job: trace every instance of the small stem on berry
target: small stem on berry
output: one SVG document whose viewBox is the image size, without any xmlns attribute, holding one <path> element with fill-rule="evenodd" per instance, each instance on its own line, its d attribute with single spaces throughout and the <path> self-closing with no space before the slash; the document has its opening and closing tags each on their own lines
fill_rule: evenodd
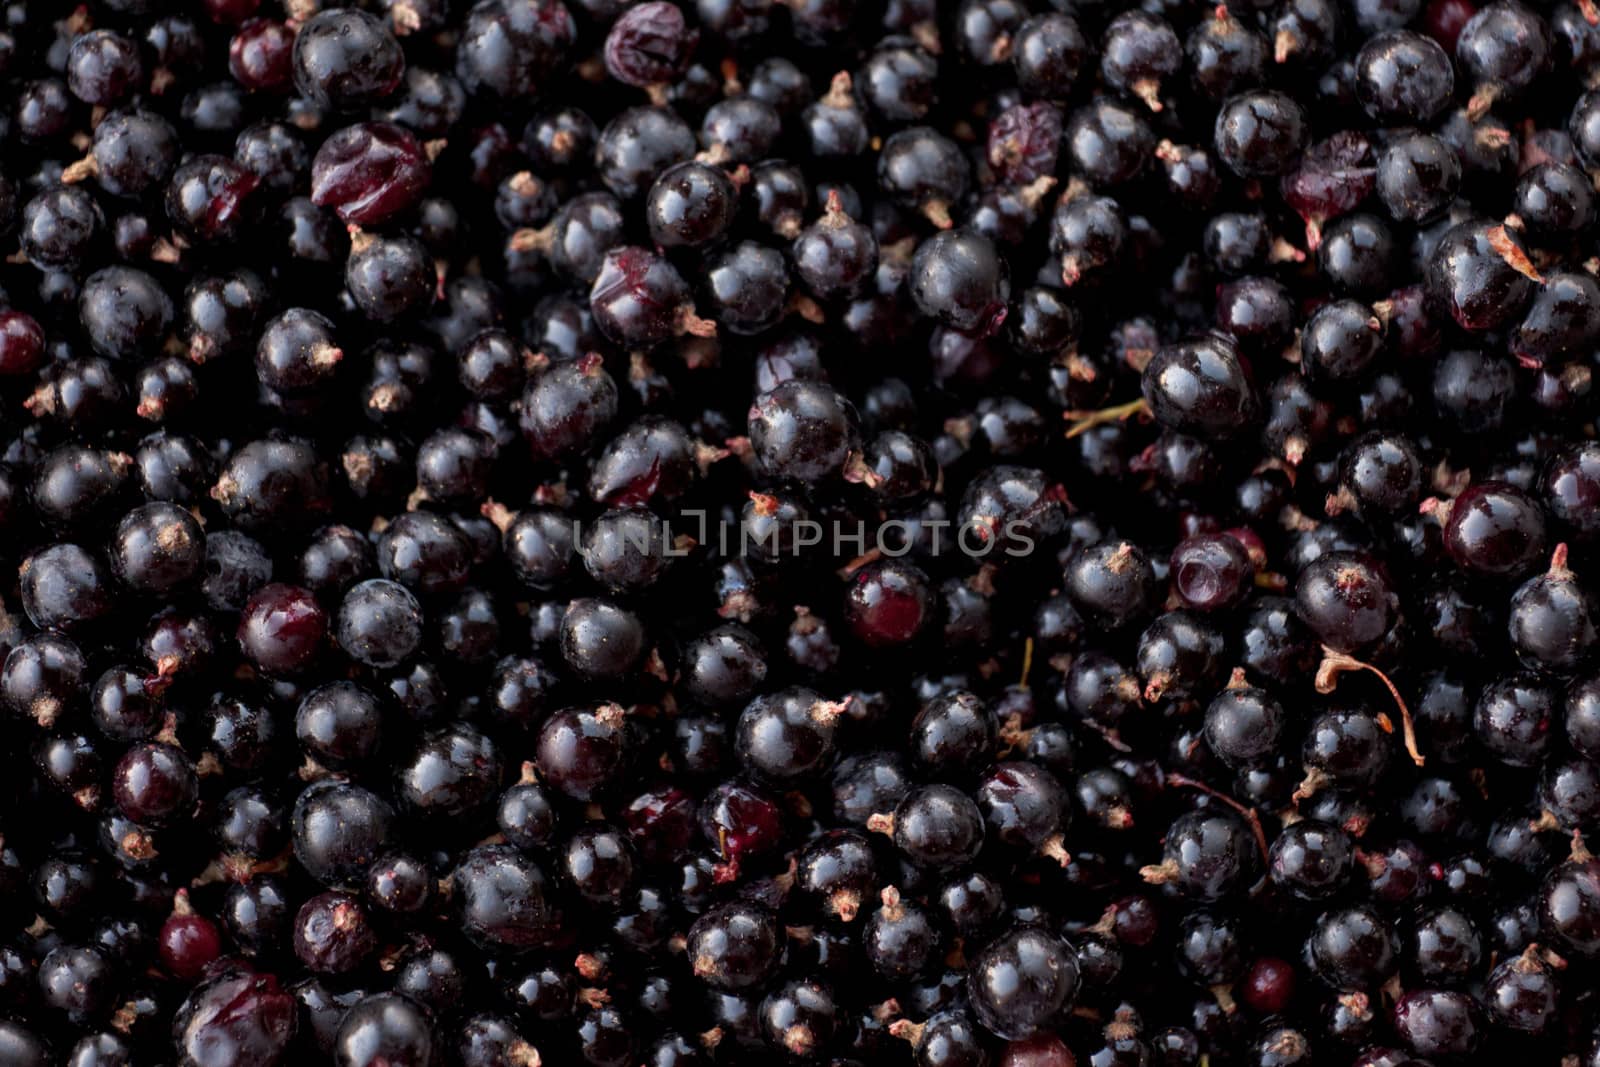
<svg viewBox="0 0 1600 1067">
<path fill-rule="evenodd" d="M 1139 871 L 1140 876 L 1146 883 L 1159 885 L 1171 883 L 1179 877 L 1179 871 L 1177 861 L 1173 859 L 1166 859 L 1160 864 L 1141 867 Z"/>
<path fill-rule="evenodd" d="M 1058 833 L 1050 836 L 1042 844 L 1039 851 L 1044 855 L 1057 861 L 1061 867 L 1068 867 L 1071 862 L 1071 857 L 1065 848 L 1063 836 Z"/>
<path fill-rule="evenodd" d="M 892 1037 L 909 1042 L 914 1046 L 919 1045 L 926 1025 L 917 1023 L 904 1019 L 898 1019 L 889 1025 L 888 1031 Z"/>
<path fill-rule="evenodd" d="M 1286 28 L 1277 31 L 1274 40 L 1274 62 L 1281 64 L 1285 62 L 1300 49 L 1300 41 L 1294 32 Z"/>
<path fill-rule="evenodd" d="M 677 322 L 678 332 L 704 338 L 716 336 L 717 332 L 717 327 L 714 321 L 702 318 L 697 315 L 692 305 L 686 305 L 679 309 Z"/>
<path fill-rule="evenodd" d="M 1297 807 L 1302 800 L 1310 798 L 1317 792 L 1333 783 L 1334 779 L 1324 771 L 1319 768 L 1310 768 L 1299 785 L 1291 796 L 1291 803 Z"/>
<path fill-rule="evenodd" d="M 1466 114 L 1469 120 L 1476 122 L 1491 109 L 1498 98 L 1500 91 L 1499 86 L 1495 84 L 1489 84 L 1480 87 L 1470 96 L 1466 109 Z"/>
</svg>

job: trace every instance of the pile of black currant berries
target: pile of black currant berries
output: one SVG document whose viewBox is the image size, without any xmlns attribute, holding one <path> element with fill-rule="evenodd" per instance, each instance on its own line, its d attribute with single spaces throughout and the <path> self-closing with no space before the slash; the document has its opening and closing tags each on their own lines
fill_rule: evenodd
<svg viewBox="0 0 1600 1067">
<path fill-rule="evenodd" d="M 0 1067 L 1439 1067 L 1600 1063 L 1600 366 L 1600 2 L 1573 0 L 0 0 L 0 959 Z"/>
</svg>

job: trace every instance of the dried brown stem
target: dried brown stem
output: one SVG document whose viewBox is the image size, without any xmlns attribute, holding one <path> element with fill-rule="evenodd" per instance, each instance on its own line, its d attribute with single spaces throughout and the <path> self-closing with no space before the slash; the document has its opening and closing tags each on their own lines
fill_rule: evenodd
<svg viewBox="0 0 1600 1067">
<path fill-rule="evenodd" d="M 1262 824 L 1256 810 L 1217 790 L 1205 783 L 1180 774 L 1168 774 L 1165 779 L 1168 784 L 1176 787 L 1197 789 L 1231 808 L 1245 818 L 1251 829 L 1264 863 L 1268 861 L 1268 848 Z"/>
<path fill-rule="evenodd" d="M 1084 434 L 1098 425 L 1123 421 L 1135 416 L 1145 417 L 1149 415 L 1149 405 L 1142 397 L 1137 400 L 1092 411 L 1076 410 L 1066 411 L 1063 416 L 1069 420 L 1069 425 L 1065 435 L 1068 440 Z"/>
<path fill-rule="evenodd" d="M 1389 692 L 1401 715 L 1404 744 L 1408 753 L 1417 766 L 1424 766 L 1425 760 L 1418 747 L 1413 720 L 1408 707 L 1391 679 L 1380 669 L 1370 664 L 1324 646 L 1324 657 L 1315 675 L 1315 689 L 1324 696 L 1331 693 L 1337 688 L 1338 676 L 1346 672 L 1364 670 L 1376 675 Z"/>
</svg>

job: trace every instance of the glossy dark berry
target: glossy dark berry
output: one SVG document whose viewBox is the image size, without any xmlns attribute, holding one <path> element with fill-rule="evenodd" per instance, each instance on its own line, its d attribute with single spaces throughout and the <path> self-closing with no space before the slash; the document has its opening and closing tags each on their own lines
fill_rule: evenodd
<svg viewBox="0 0 1600 1067">
<path fill-rule="evenodd" d="M 1242 177 L 1270 177 L 1283 173 L 1294 161 L 1306 139 L 1305 118 L 1299 105 L 1291 97 L 1272 91 L 1250 91 L 1226 100 L 1217 116 L 1214 134 L 1214 144 L 1221 161 Z"/>
<path fill-rule="evenodd" d="M 1454 92 L 1454 71 L 1446 52 L 1432 39 L 1406 30 L 1393 29 L 1371 36 L 1362 46 L 1356 58 L 1356 92 L 1362 105 L 1372 117 L 1393 123 L 1425 122 L 1438 114 Z"/>
<path fill-rule="evenodd" d="M 814 294 L 823 299 L 856 295 L 863 289 L 878 264 L 878 245 L 870 230 L 849 217 L 836 200 L 830 200 L 822 218 L 805 229 L 796 239 L 791 251 L 796 271 L 801 280 Z"/>
<path fill-rule="evenodd" d="M 1438 242 L 1429 261 L 1427 277 L 1430 293 L 1447 308 L 1457 323 L 1469 331 L 1492 329 L 1508 324 L 1519 312 L 1531 293 L 1527 255 L 1513 233 L 1504 227 L 1482 222 L 1465 222 L 1450 229 Z"/>
<path fill-rule="evenodd" d="M 706 277 L 706 309 L 720 327 L 737 334 L 759 333 L 775 324 L 783 315 L 790 285 L 788 269 L 783 255 L 777 249 L 747 240 L 714 257 L 708 265 Z M 674 332 L 704 330 L 704 326 L 681 320 L 673 326 Z M 642 291 L 642 299 L 658 299 L 646 286 Z M 604 330 L 606 317 L 602 312 L 600 321 Z"/>
<path fill-rule="evenodd" d="M 183 754 L 173 746 L 158 742 L 142 744 L 129 749 L 119 761 L 113 774 L 113 792 L 119 809 L 129 818 L 144 825 L 155 826 L 190 817 L 197 797 L 198 783 L 194 768 Z"/>
<path fill-rule="evenodd" d="M 1154 570 L 1144 552 L 1133 543 L 1107 541 L 1091 547 L 1080 554 L 1068 566 L 1066 576 L 1067 590 L 1078 610 L 1108 628 L 1117 628 L 1138 621 L 1152 609 L 1156 594 Z"/>
<path fill-rule="evenodd" d="M 358 9 L 338 8 L 317 13 L 296 32 L 292 57 L 295 85 L 307 96 L 322 105 L 346 112 L 372 105 L 394 90 L 405 70 L 404 56 L 390 29 L 374 16 Z"/>
<path fill-rule="evenodd" d="M 1076 959 L 1063 941 L 1035 927 L 1021 927 L 992 942 L 971 964 L 966 985 L 973 1008 L 982 1024 L 997 1036 L 1011 1040 L 1025 1038 L 1054 1023 L 1059 1014 L 1070 1008 L 1078 991 L 1079 977 Z"/>
<path fill-rule="evenodd" d="M 1004 266 L 992 244 L 980 236 L 961 230 L 950 230 L 936 235 L 919 247 L 912 261 L 910 283 L 912 297 L 924 313 L 964 331 L 985 334 L 993 331 L 1003 320 L 1009 289 Z"/>
<path fill-rule="evenodd" d="M 677 164 L 663 171 L 652 184 L 646 199 L 646 220 L 654 243 L 664 247 L 682 246 L 697 247 L 713 243 L 724 235 L 733 223 L 739 203 L 739 192 L 722 169 L 692 161 Z"/>
<path fill-rule="evenodd" d="M 1219 337 L 1209 336 L 1159 349 L 1143 370 L 1142 385 L 1145 399 L 1158 420 L 1178 431 L 1206 437 L 1228 438 L 1243 432 L 1257 417 L 1259 406 L 1255 388 L 1234 346 Z"/>
<path fill-rule="evenodd" d="M 388 1064 L 394 1067 L 418 1067 L 432 1062 L 436 1038 L 432 1021 L 424 1008 L 403 996 L 394 994 L 378 994 L 361 999 L 347 1012 L 334 1037 L 334 1060 L 342 1067 L 375 1067 L 379 1064 Z"/>
<path fill-rule="evenodd" d="M 1355 991 L 1380 981 L 1392 972 L 1399 949 L 1396 935 L 1384 917 L 1366 906 L 1325 912 L 1316 922 L 1308 944 L 1310 958 L 1319 975 L 1335 987 Z"/>
<path fill-rule="evenodd" d="M 749 413 L 749 438 L 763 467 L 773 476 L 812 483 L 842 471 L 846 460 L 856 445 L 856 414 L 850 403 L 826 385 L 798 380 L 786 382 L 756 400 Z"/>
<path fill-rule="evenodd" d="M 1444 528 L 1445 546 L 1457 564 L 1473 573 L 1498 576 L 1526 573 L 1544 558 L 1546 546 L 1545 520 L 1539 505 L 1525 493 L 1513 486 L 1494 482 L 1481 482 L 1471 486 L 1452 502 Z"/>
<path fill-rule="evenodd" d="M 1473 999 L 1459 992 L 1434 989 L 1422 989 L 1406 993 L 1394 1006 L 1394 1024 L 1397 1033 L 1408 1046 L 1419 1055 L 1436 1056 L 1469 1056 L 1483 1040 L 1484 1023 L 1480 1009 Z"/>
<path fill-rule="evenodd" d="M 953 142 L 931 128 L 920 126 L 897 132 L 885 141 L 878 160 L 879 184 L 892 196 L 907 207 L 919 210 L 938 222 L 948 220 L 951 207 L 966 192 L 970 178 L 970 167 Z"/>
<path fill-rule="evenodd" d="M 112 585 L 109 573 L 101 560 L 76 544 L 58 543 L 32 554 L 23 561 L 20 571 L 20 589 L 22 606 L 30 621 L 40 628 L 71 630 L 97 622 L 111 610 Z"/>
<path fill-rule="evenodd" d="M 783 782 L 808 776 L 825 766 L 832 755 L 834 725 L 842 709 L 836 704 L 825 700 L 812 690 L 797 688 L 753 700 L 740 715 L 736 736 L 737 751 L 751 772 L 773 780 Z"/>
<path fill-rule="evenodd" d="M 921 787 L 906 794 L 889 817 L 871 825 L 882 825 L 892 836 L 896 846 L 918 865 L 934 868 L 956 867 L 975 857 L 983 843 L 984 832 L 981 812 L 966 793 L 949 786 L 935 785 Z"/>
<path fill-rule="evenodd" d="M 698 978 L 718 988 L 732 990 L 748 988 L 762 982 L 776 966 L 780 933 L 775 916 L 759 905 L 734 903 L 722 906 L 701 916 L 689 929 L 687 951 L 691 969 Z"/>
<path fill-rule="evenodd" d="M 238 635 L 241 648 L 247 657 L 263 670 L 274 673 L 293 673 L 310 665 L 319 653 L 327 635 L 328 621 L 325 613 L 310 592 L 299 587 L 274 583 L 264 586 L 255 592 L 245 606 L 240 619 Z"/>
<path fill-rule="evenodd" d="M 1325 645 L 1342 652 L 1355 652 L 1380 641 L 1395 622 L 1399 613 L 1398 599 L 1390 587 L 1388 580 L 1372 559 L 1356 553 L 1334 552 L 1321 557 L 1302 572 L 1296 584 L 1296 605 L 1300 617 Z"/>
<path fill-rule="evenodd" d="M 74 39 L 67 57 L 67 84 L 73 95 L 89 104 L 105 106 L 113 104 L 137 89 L 143 76 L 143 68 L 137 44 L 125 36 L 109 30 L 93 30 Z"/>
<path fill-rule="evenodd" d="M 200 155 L 180 164 L 167 184 L 165 198 L 167 216 L 178 231 L 191 240 L 205 242 L 225 242 L 236 240 L 251 221 L 259 202 L 254 195 L 261 183 L 259 178 L 230 159 L 217 155 Z"/>
<path fill-rule="evenodd" d="M 1442 212 L 1454 196 L 1461 180 L 1461 164 L 1452 149 L 1437 138 L 1423 134 L 1415 134 L 1395 140 L 1385 147 L 1377 161 L 1377 191 L 1391 217 L 1399 221 L 1423 222 Z"/>
</svg>

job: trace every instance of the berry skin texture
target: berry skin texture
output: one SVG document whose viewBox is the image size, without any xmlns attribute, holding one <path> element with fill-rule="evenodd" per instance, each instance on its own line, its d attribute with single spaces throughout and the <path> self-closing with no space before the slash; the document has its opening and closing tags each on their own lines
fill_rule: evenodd
<svg viewBox="0 0 1600 1067">
<path fill-rule="evenodd" d="M 1231 4 L 1001 0 L 104 0 L 0 9 L 0 556 L 13 578 L 0 603 L 0 1067 L 270 1067 L 299 1059 L 348 1067 L 732 1067 L 765 1059 L 810 1067 L 1329 1067 L 1498 1062 L 1526 1046 L 1539 1063 L 1599 1067 L 1590 991 L 1600 950 L 1600 665 L 1593 572 L 1600 531 L 1599 7 L 1587 0 L 1258 0 Z"/>
<path fill-rule="evenodd" d="M 334 1061 L 341 1067 L 376 1067 L 383 1064 L 427 1064 L 432 1062 L 435 1039 L 432 1023 L 425 1009 L 401 995 L 379 994 L 361 999 L 347 1012 L 334 1037 Z"/>
<path fill-rule="evenodd" d="M 108 30 L 93 30 L 74 39 L 67 55 L 67 84 L 74 96 L 91 105 L 108 106 L 114 104 L 135 89 L 144 75 L 137 44 L 122 35 Z"/>
<path fill-rule="evenodd" d="M 460 900 L 460 921 L 463 934 L 476 944 L 502 951 L 519 952 L 550 944 L 558 936 L 561 913 L 547 895 L 547 878 L 535 863 L 506 846 L 483 846 L 470 851 L 450 877 Z"/>
<path fill-rule="evenodd" d="M 759 984 L 770 974 L 777 963 L 778 930 L 775 917 L 760 905 L 735 903 L 708 912 L 696 921 L 689 930 L 687 950 L 691 969 L 696 976 L 717 988 L 728 990 L 740 990 Z"/>
<path fill-rule="evenodd" d="M 159 935 L 159 952 L 163 966 L 177 977 L 191 980 L 199 977 L 210 963 L 222 954 L 222 942 L 215 924 L 203 916 L 175 911 L 162 926 Z"/>
<path fill-rule="evenodd" d="M 0 311 L 0 373 L 8 377 L 27 374 L 36 369 L 43 355 L 45 340 L 44 332 L 36 320 L 26 313 L 13 310 Z"/>
<path fill-rule="evenodd" d="M 1595 633 L 1588 596 L 1566 568 L 1563 559 L 1554 564 L 1548 573 L 1530 579 L 1516 590 L 1510 604 L 1509 626 L 1511 645 L 1526 666 L 1558 673 L 1571 673 L 1587 659 L 1595 642 Z M 1558 548 L 1558 557 L 1566 555 Z"/>
<path fill-rule="evenodd" d="M 1241 890 L 1255 876 L 1261 858 L 1242 820 L 1231 814 L 1213 814 L 1197 811 L 1181 816 L 1172 825 L 1163 844 L 1163 862 L 1160 866 L 1145 868 L 1142 874 L 1148 881 L 1173 883 L 1185 895 L 1200 901 L 1216 901 Z"/>
<path fill-rule="evenodd" d="M 1473 331 L 1495 329 L 1509 324 L 1520 312 L 1532 290 L 1527 256 L 1514 234 L 1503 227 L 1478 221 L 1461 223 L 1450 230 L 1438 241 L 1428 265 L 1427 280 L 1430 294 L 1444 305 L 1461 328 Z"/>
<path fill-rule="evenodd" d="M 912 566 L 892 561 L 877 561 L 861 569 L 852 579 L 846 598 L 845 611 L 854 633 L 866 644 L 880 646 L 904 644 L 915 638 L 923 628 L 931 608 L 926 576 Z"/>
<path fill-rule="evenodd" d="M 1407 992 L 1396 1004 L 1394 1010 L 1395 1031 L 1418 1056 L 1466 1056 L 1474 1052 L 1482 1040 L 1483 1022 L 1480 1011 L 1473 999 L 1460 992 L 1424 989 Z"/>
<path fill-rule="evenodd" d="M 1205 733 L 1208 744 L 1219 759 L 1231 766 L 1237 768 L 1259 763 L 1275 749 L 1284 716 L 1282 708 L 1266 692 L 1245 687 L 1227 689 L 1211 703 L 1206 712 Z"/>
<path fill-rule="evenodd" d="M 935 235 L 917 249 L 911 265 L 911 295 L 923 313 L 965 332 L 986 335 L 997 329 L 1004 319 L 1009 290 L 1004 266 L 991 243 L 978 235 L 952 229 Z"/>
<path fill-rule="evenodd" d="M 979 785 L 978 800 L 986 821 L 996 840 L 1011 845 L 1034 849 L 1060 860 L 1064 854 L 1063 833 L 1071 817 L 1066 791 L 1050 772 L 1031 763 L 1015 762 L 997 766 Z"/>
<path fill-rule="evenodd" d="M 562 792 L 577 799 L 588 799 L 611 784 L 620 770 L 623 756 L 623 732 L 625 711 L 612 703 L 595 709 L 566 709 L 547 718 L 539 730 L 536 762 L 545 779 Z"/>
<path fill-rule="evenodd" d="M 327 616 L 310 592 L 302 588 L 275 583 L 263 586 L 247 601 L 239 626 L 239 642 L 246 655 L 262 669 L 274 673 L 294 673 L 310 665 L 323 646 L 327 633 Z"/>
<path fill-rule="evenodd" d="M 1078 610 L 1094 618 L 1106 629 L 1119 629 L 1142 619 L 1152 608 L 1155 594 L 1154 569 L 1142 549 L 1128 542 L 1108 542 L 1091 547 L 1070 563 L 1066 575 L 1067 590 Z"/>
<path fill-rule="evenodd" d="M 377 946 L 376 936 L 368 924 L 359 900 L 348 894 L 330 891 L 307 899 L 294 920 L 294 948 L 296 956 L 310 969 L 319 973 L 336 974 L 356 969 Z"/>
<path fill-rule="evenodd" d="M 95 350 L 110 359 L 124 359 L 146 354 L 157 344 L 173 316 L 173 306 L 170 298 L 149 274 L 128 268 L 105 268 L 86 279 L 79 297 L 79 316 Z"/>
<path fill-rule="evenodd" d="M 299 90 L 320 105 L 340 111 L 354 111 L 377 102 L 397 88 L 405 69 L 404 56 L 390 29 L 374 16 L 358 9 L 336 8 L 315 14 L 297 30 L 292 55 L 294 81 Z"/>
<path fill-rule="evenodd" d="M 1546 540 L 1544 516 L 1536 502 L 1515 486 L 1484 481 L 1470 487 L 1453 501 L 1444 528 L 1445 547 L 1458 565 L 1469 572 L 1489 576 L 1515 576 L 1531 569 L 1545 556 Z"/>
<path fill-rule="evenodd" d="M 1060 113 L 1053 107 L 1044 103 L 1009 107 L 991 122 L 988 133 L 987 156 L 989 164 L 1004 180 L 1017 185 L 1025 185 L 1054 172 L 1062 129 Z"/>
<path fill-rule="evenodd" d="M 352 659 L 371 667 L 392 668 L 409 659 L 421 646 L 423 615 L 420 603 L 404 585 L 384 579 L 370 579 L 350 588 L 339 607 L 334 633 L 340 646 Z"/>
<path fill-rule="evenodd" d="M 1243 432 L 1259 417 L 1259 400 L 1239 354 L 1230 343 L 1212 335 L 1159 349 L 1142 371 L 1142 388 L 1145 400 L 1157 420 L 1177 431 L 1208 438 L 1230 438 Z"/>
<path fill-rule="evenodd" d="M 843 709 L 807 689 L 798 688 L 755 699 L 740 715 L 736 735 L 736 746 L 746 765 L 758 775 L 779 782 L 786 782 L 807 777 L 824 767 L 832 756 L 834 725 Z"/>
<path fill-rule="evenodd" d="M 969 861 L 978 854 L 983 844 L 984 832 L 981 812 L 973 801 L 962 791 L 949 786 L 935 785 L 921 787 L 905 795 L 891 816 L 886 819 L 869 820 L 869 828 L 886 828 L 892 835 L 895 845 L 917 865 L 939 869 L 951 869 Z"/>
<path fill-rule="evenodd" d="M 1294 970 L 1286 961 L 1270 957 L 1262 957 L 1253 963 L 1245 976 L 1243 996 L 1246 1003 L 1255 1010 L 1267 1014 L 1281 1013 L 1293 997 L 1294 989 Z"/>
<path fill-rule="evenodd" d="M 622 246 L 607 253 L 590 293 L 590 306 L 601 331 L 619 344 L 648 348 L 684 332 L 702 333 L 715 330 L 696 316 L 687 284 L 671 263 L 647 250 L 634 246 Z"/>
<path fill-rule="evenodd" d="M 761 1007 L 762 1025 L 769 1044 L 784 1049 L 790 1056 L 803 1058 L 812 1055 L 814 1050 L 825 1047 L 831 1042 L 838 1022 L 830 988 L 814 981 L 802 980 L 789 983 L 766 997 Z"/>
<path fill-rule="evenodd" d="M 119 809 L 129 818 L 144 825 L 155 826 L 189 817 L 198 795 L 198 783 L 194 769 L 183 754 L 173 746 L 162 743 L 147 743 L 129 749 L 113 772 L 113 792 Z"/>
<path fill-rule="evenodd" d="M 826 299 L 858 295 L 878 265 L 878 243 L 869 229 L 847 216 L 836 200 L 831 200 L 823 217 L 808 227 L 796 238 L 791 252 L 796 272 L 804 284 L 819 298 Z"/>
<path fill-rule="evenodd" d="M 1367 113 L 1376 119 L 1395 124 L 1424 122 L 1437 115 L 1454 91 L 1454 72 L 1448 57 L 1440 46 L 1430 38 L 1406 30 L 1391 30 L 1373 36 L 1365 42 L 1356 58 L 1356 94 Z"/>
<path fill-rule="evenodd" d="M 1591 860 L 1569 862 L 1558 867 L 1547 876 L 1540 890 L 1541 922 L 1564 950 L 1588 958 L 1600 953 L 1600 865 Z"/>
<path fill-rule="evenodd" d="M 1200 611 L 1219 611 L 1235 606 L 1244 599 L 1253 583 L 1254 569 L 1243 546 L 1232 537 L 1225 535 L 1200 535 L 1186 539 L 1175 548 L 1169 567 L 1173 588 L 1185 605 Z"/>
<path fill-rule="evenodd" d="M 824 384 L 795 380 L 784 383 L 758 398 L 749 411 L 749 439 L 762 466 L 773 477 L 813 483 L 843 472 L 847 458 L 857 449 L 858 437 L 856 412 L 846 399 Z"/>
<path fill-rule="evenodd" d="M 312 161 L 310 196 L 314 204 L 333 209 L 345 223 L 361 226 L 377 225 L 414 205 L 429 182 L 431 169 L 423 148 L 412 133 L 397 124 L 381 122 L 355 124 L 339 130 L 323 142 Z"/>
<path fill-rule="evenodd" d="M 177 1010 L 173 1022 L 174 1045 L 185 1059 L 198 1063 L 206 1062 L 220 1049 L 231 1055 L 269 1061 L 284 1054 L 295 1034 L 297 1005 L 292 995 L 282 989 L 273 974 L 255 972 L 246 967 L 231 967 L 195 986 Z"/>
<path fill-rule="evenodd" d="M 684 71 L 698 41 L 699 33 L 688 28 L 681 11 L 674 3 L 650 2 L 629 8 L 612 26 L 606 38 L 604 56 L 606 70 L 616 80 L 640 88 L 669 83 Z"/>
<path fill-rule="evenodd" d="M 576 36 L 576 27 L 566 7 L 557 0 L 480 0 L 467 12 L 464 30 L 456 52 L 456 74 L 469 91 L 483 90 L 508 100 L 538 95 L 545 82 L 561 65 Z"/>
<path fill-rule="evenodd" d="M 229 69 L 234 78 L 248 90 L 262 92 L 286 92 L 294 79 L 293 46 L 297 35 L 284 23 L 265 18 L 251 20 L 240 27 L 229 42 Z"/>
<path fill-rule="evenodd" d="M 1306 138 L 1304 114 L 1298 104 L 1285 95 L 1270 91 L 1253 91 L 1226 100 L 1217 116 L 1214 134 L 1214 145 L 1219 156 L 1233 171 L 1243 177 L 1259 178 L 1276 176 L 1286 171 L 1302 147 Z"/>
<path fill-rule="evenodd" d="M 253 219 L 258 201 L 254 195 L 260 185 L 260 179 L 231 160 L 218 155 L 200 155 L 180 164 L 167 185 L 165 197 L 166 212 L 174 227 L 188 239 L 201 242 L 227 242 L 237 239 L 242 231 Z"/>
<path fill-rule="evenodd" d="M 789 287 L 789 278 L 783 255 L 775 249 L 753 242 L 743 242 L 718 255 L 707 267 L 707 307 L 721 328 L 737 334 L 759 333 L 775 324 L 783 315 Z"/>
<path fill-rule="evenodd" d="M 170 503 L 154 502 L 129 511 L 118 524 L 110 557 L 117 578 L 139 592 L 162 596 L 198 581 L 205 558 L 205 537 L 199 524 L 189 512 Z"/>
<path fill-rule="evenodd" d="M 967 991 L 980 1022 L 995 1035 L 1008 1040 L 1026 1039 L 1052 1023 L 1073 1004 L 1079 985 L 1078 967 L 1073 954 L 1064 942 L 1040 929 L 1023 926 L 994 941 L 971 963 L 967 978 Z"/>
<path fill-rule="evenodd" d="M 1299 616 L 1325 645 L 1339 652 L 1354 653 L 1379 641 L 1389 632 L 1399 614 L 1398 601 L 1387 580 L 1371 559 L 1355 553 L 1335 552 L 1324 556 L 1306 568 L 1296 583 L 1295 597 Z"/>
<path fill-rule="evenodd" d="M 739 191 L 722 170 L 697 161 L 687 161 L 667 168 L 652 183 L 646 201 L 646 217 L 652 240 L 660 247 L 698 247 L 710 244 L 721 238 L 734 223 L 739 203 Z M 636 11 L 651 6 L 668 5 L 641 5 Z"/>
</svg>

